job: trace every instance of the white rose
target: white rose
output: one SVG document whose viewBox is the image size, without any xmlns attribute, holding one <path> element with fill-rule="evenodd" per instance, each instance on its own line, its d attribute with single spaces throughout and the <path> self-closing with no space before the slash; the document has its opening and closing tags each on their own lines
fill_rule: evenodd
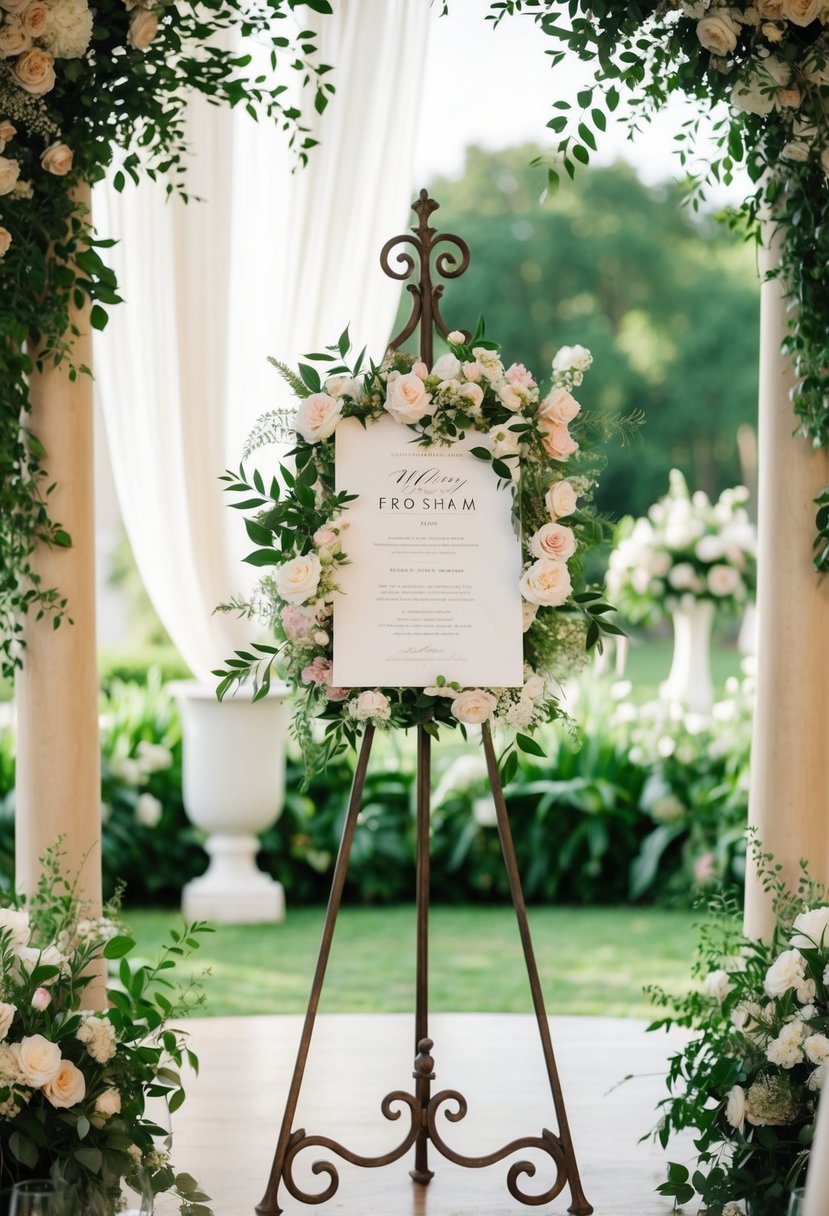
<svg viewBox="0 0 829 1216">
<path fill-rule="evenodd" d="M 35 48 L 20 55 L 12 67 L 12 76 L 16 83 L 32 96 L 41 96 L 52 90 L 56 81 L 53 56 L 50 52 Z"/>
<path fill-rule="evenodd" d="M 588 369 L 592 363 L 592 355 L 589 349 L 577 344 L 572 346 L 564 346 L 557 352 L 552 361 L 552 369 L 557 372 L 564 372 L 572 370 L 584 371 Z"/>
<path fill-rule="evenodd" d="M 438 377 L 442 380 L 450 380 L 458 376 L 461 369 L 461 364 L 457 357 L 449 351 L 440 357 L 433 366 L 431 374 Z"/>
<path fill-rule="evenodd" d="M 788 142 L 781 150 L 780 154 L 783 159 L 795 163 L 804 163 L 808 161 L 810 153 L 810 146 L 806 141 L 797 139 Z"/>
<path fill-rule="evenodd" d="M 370 719 L 377 721 L 389 721 L 392 706 L 388 698 L 378 690 L 364 690 L 349 706 L 349 712 L 351 716 L 363 721 Z"/>
<path fill-rule="evenodd" d="M 791 938 L 791 946 L 801 948 L 820 947 L 829 946 L 829 907 L 823 906 L 812 909 L 808 909 L 798 915 L 793 922 L 793 934 Z"/>
<path fill-rule="evenodd" d="M 463 345 L 466 339 L 464 333 L 461 331 L 451 331 L 447 336 L 448 343 L 452 345 Z"/>
<path fill-rule="evenodd" d="M 702 562 L 709 563 L 718 561 L 723 556 L 723 545 L 720 537 L 715 535 L 705 535 L 697 541 L 694 551 L 698 560 Z"/>
<path fill-rule="evenodd" d="M 480 689 L 467 689 L 454 698 L 451 705 L 451 712 L 457 720 L 466 724 L 480 724 L 490 719 L 497 705 L 497 700 L 492 694 Z"/>
<path fill-rule="evenodd" d="M 790 1069 L 802 1061 L 802 1044 L 806 1033 L 803 1023 L 796 1020 L 783 1026 L 777 1037 L 769 1042 L 766 1051 L 766 1058 L 772 1063 L 786 1069 Z"/>
<path fill-rule="evenodd" d="M 71 171 L 73 162 L 73 152 L 64 142 L 54 142 L 43 152 L 41 159 L 41 165 L 44 170 L 55 176 L 64 176 Z"/>
<path fill-rule="evenodd" d="M 0 58 L 12 58 L 32 48 L 32 37 L 22 21 L 18 17 L 7 18 L 0 28 Z"/>
<path fill-rule="evenodd" d="M 134 49 L 141 51 L 147 50 L 156 36 L 158 29 L 158 16 L 154 11 L 142 8 L 135 8 L 130 15 L 129 28 L 127 39 L 128 44 Z"/>
<path fill-rule="evenodd" d="M 550 558 L 565 562 L 574 555 L 577 545 L 575 536 L 571 528 L 553 522 L 542 526 L 533 536 L 530 543 L 530 550 L 537 559 Z"/>
<path fill-rule="evenodd" d="M 0 1002 L 0 1039 L 5 1039 L 10 1028 L 17 1010 L 15 1005 L 3 1002 Z"/>
<path fill-rule="evenodd" d="M 11 945 L 16 948 L 26 944 L 30 935 L 30 925 L 28 913 L 24 910 L 11 908 L 1 908 L 0 913 L 0 934 L 8 935 Z"/>
<path fill-rule="evenodd" d="M 426 390 L 423 382 L 414 372 L 403 375 L 397 372 L 390 372 L 387 382 L 387 393 L 384 408 L 399 424 L 410 424 L 418 422 L 424 415 L 433 413 L 435 408 L 430 395 Z"/>
<path fill-rule="evenodd" d="M 805 960 L 798 950 L 790 949 L 781 953 L 768 970 L 764 981 L 765 991 L 769 997 L 777 997 L 797 986 L 804 980 L 805 966 Z"/>
<path fill-rule="evenodd" d="M 144 792 L 138 797 L 135 808 L 135 818 L 137 823 L 148 828 L 154 828 L 160 821 L 163 810 L 162 803 L 149 792 Z"/>
<path fill-rule="evenodd" d="M 118 1089 L 110 1087 L 99 1094 L 95 1101 L 95 1111 L 107 1118 L 113 1115 L 121 1112 L 122 1106 L 121 1094 Z"/>
<path fill-rule="evenodd" d="M 553 520 L 571 515 L 575 512 L 578 496 L 569 481 L 563 480 L 552 484 L 545 495 L 545 507 Z"/>
<path fill-rule="evenodd" d="M 319 558 L 315 553 L 309 553 L 289 560 L 276 568 L 274 574 L 274 580 L 278 594 L 288 603 L 299 605 L 304 603 L 313 597 L 317 590 L 322 570 Z"/>
<path fill-rule="evenodd" d="M 746 1097 L 744 1089 L 736 1084 L 729 1092 L 725 1109 L 725 1116 L 728 1123 L 742 1134 L 745 1126 L 745 1105 Z"/>
<path fill-rule="evenodd" d="M 13 189 L 18 179 L 20 170 L 18 162 L 6 157 L 0 156 L 0 195 L 4 195 L 10 193 Z"/>
<path fill-rule="evenodd" d="M 527 601 L 541 605 L 556 606 L 563 604 L 571 593 L 572 586 L 568 570 L 564 563 L 547 559 L 539 559 L 524 573 L 520 581 L 521 594 Z"/>
<path fill-rule="evenodd" d="M 148 774 L 162 771 L 171 767 L 173 763 L 173 757 L 171 751 L 162 744 L 153 743 L 148 740 L 140 740 L 135 749 L 137 757 L 144 772 Z"/>
<path fill-rule="evenodd" d="M 342 402 L 326 393 L 313 393 L 302 401 L 292 422 L 293 429 L 308 443 L 314 444 L 330 436 L 334 431 L 342 415 Z"/>
<path fill-rule="evenodd" d="M 497 395 L 504 407 L 514 413 L 520 412 L 525 403 L 525 398 L 517 391 L 513 385 L 508 382 L 505 382 L 497 387 Z"/>
<path fill-rule="evenodd" d="M 743 585 L 738 571 L 730 566 L 719 564 L 711 567 L 707 573 L 706 580 L 707 587 L 711 594 L 720 597 L 734 595 Z"/>
<path fill-rule="evenodd" d="M 17 1057 L 21 1074 L 26 1084 L 38 1089 L 54 1079 L 61 1066 L 61 1053 L 59 1045 L 48 1040 L 40 1034 L 25 1036 L 17 1046 Z"/>
<path fill-rule="evenodd" d="M 59 1069 L 53 1078 L 43 1086 L 43 1092 L 49 1102 L 56 1108 L 67 1108 L 75 1105 L 85 1098 L 86 1088 L 84 1074 L 70 1060 L 62 1060 Z"/>
<path fill-rule="evenodd" d="M 829 1056 L 829 1038 L 823 1034 L 815 1033 L 806 1037 L 803 1043 L 803 1051 L 812 1063 L 818 1065 L 823 1063 Z"/>
<path fill-rule="evenodd" d="M 696 577 L 694 567 L 689 563 L 678 563 L 668 572 L 668 581 L 671 587 L 677 590 L 686 590 L 693 586 Z"/>
<path fill-rule="evenodd" d="M 723 9 L 704 17 L 698 22 L 696 31 L 699 41 L 703 48 L 718 56 L 725 56 L 736 48 L 740 25 Z"/>
<path fill-rule="evenodd" d="M 469 402 L 472 409 L 477 409 L 481 406 L 484 395 L 483 391 L 479 384 L 471 382 L 467 382 L 462 384 L 459 390 L 459 396 Z"/>
<path fill-rule="evenodd" d="M 731 987 L 731 982 L 727 972 L 721 969 L 718 969 L 709 973 L 706 977 L 703 986 L 705 993 L 715 999 L 719 1005 L 722 1003 Z"/>
<path fill-rule="evenodd" d="M 362 396 L 362 386 L 358 380 L 346 375 L 339 375 L 329 378 L 325 383 L 325 392 L 336 399 L 346 396 L 358 402 Z"/>
<path fill-rule="evenodd" d="M 84 56 L 90 44 L 93 26 L 93 17 L 87 0 L 59 0 L 59 3 L 50 3 L 50 21 L 42 41 L 44 46 L 57 58 L 76 58 Z"/>
<path fill-rule="evenodd" d="M 17 956 L 24 973 L 31 975 L 35 968 L 42 966 L 52 966 L 65 971 L 66 957 L 55 946 L 51 945 L 41 949 L 36 947 L 26 946 L 18 947 Z M 41 982 L 48 986 L 55 982 L 59 976 L 55 975 Z"/>
</svg>

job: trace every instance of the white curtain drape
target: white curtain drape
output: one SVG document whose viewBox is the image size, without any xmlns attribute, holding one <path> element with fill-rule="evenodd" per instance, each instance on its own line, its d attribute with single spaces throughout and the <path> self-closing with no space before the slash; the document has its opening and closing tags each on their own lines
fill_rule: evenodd
<svg viewBox="0 0 829 1216">
<path fill-rule="evenodd" d="M 411 165 L 430 9 L 424 0 L 342 0 L 320 24 L 320 61 L 334 64 L 335 99 L 313 125 L 319 142 L 306 169 L 292 172 L 292 157 L 274 126 L 195 101 L 189 120 L 189 138 L 194 154 L 188 189 L 204 201 L 183 205 L 150 185 L 118 195 L 108 184 L 96 188 L 93 206 L 98 231 L 122 239 L 110 254 L 126 304 L 114 310 L 108 328 L 95 344 L 96 376 L 122 514 L 140 573 L 157 612 L 195 677 L 206 682 L 234 647 L 249 640 L 250 625 L 212 610 L 249 584 L 249 571 L 240 560 L 249 547 L 240 516 L 229 509 L 218 478 L 225 468 L 238 466 L 243 440 L 260 413 L 288 403 L 287 391 L 266 356 L 294 363 L 298 355 L 335 341 L 347 323 L 355 342 L 379 358 L 390 333 L 400 287 L 381 273 L 377 256 L 384 241 L 405 227 L 413 190 Z"/>
</svg>

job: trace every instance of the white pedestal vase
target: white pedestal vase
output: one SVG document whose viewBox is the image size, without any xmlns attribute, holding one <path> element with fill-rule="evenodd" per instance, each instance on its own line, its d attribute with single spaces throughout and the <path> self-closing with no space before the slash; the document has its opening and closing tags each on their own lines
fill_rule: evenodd
<svg viewBox="0 0 829 1216">
<path fill-rule="evenodd" d="M 287 685 L 274 686 L 267 698 L 255 703 L 242 696 L 218 702 L 213 688 L 190 681 L 169 686 L 180 707 L 183 732 L 183 801 L 190 821 L 209 834 L 205 846 L 211 861 L 206 873 L 184 885 L 181 908 L 185 919 L 205 919 L 227 924 L 274 922 L 284 918 L 285 906 L 283 885 L 258 869 L 255 859 L 260 845 L 257 836 L 275 823 L 282 809 L 284 790 L 284 754 L 287 729 Z"/>
<path fill-rule="evenodd" d="M 714 693 L 710 669 L 710 642 L 715 610 L 715 604 L 709 600 L 694 600 L 684 604 L 677 604 L 672 611 L 674 646 L 672 664 L 669 675 L 660 690 L 664 699 L 678 703 L 690 711 L 704 714 L 709 713 L 713 705 Z"/>
</svg>

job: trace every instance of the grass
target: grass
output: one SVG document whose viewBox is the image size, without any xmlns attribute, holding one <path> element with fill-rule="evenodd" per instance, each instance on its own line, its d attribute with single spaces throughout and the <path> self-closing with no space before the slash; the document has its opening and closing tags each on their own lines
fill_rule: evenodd
<svg viewBox="0 0 829 1216">
<path fill-rule="evenodd" d="M 659 686 L 667 677 L 670 670 L 673 648 L 672 636 L 649 636 L 633 637 L 630 645 L 624 678 L 631 681 L 633 688 L 631 696 L 634 701 L 640 704 L 657 698 Z M 711 676 L 717 698 L 723 695 L 727 677 L 741 675 L 740 667 L 743 657 L 732 641 L 727 641 L 714 635 L 711 648 Z"/>
<path fill-rule="evenodd" d="M 650 1017 L 653 1011 L 641 988 L 655 982 L 671 990 L 688 990 L 697 913 L 648 908 L 543 908 L 530 909 L 530 926 L 549 1013 Z M 297 908 L 278 926 L 219 926 L 193 958 L 192 971 L 210 967 L 205 1015 L 304 1013 L 324 915 L 322 908 Z M 530 1012 L 532 1007 L 514 914 L 510 907 L 463 907 L 432 908 L 430 931 L 430 1007 L 435 1011 Z M 323 1012 L 399 1012 L 413 1009 L 415 943 L 413 906 L 382 908 L 345 907 L 340 913 L 321 1006 Z M 137 955 L 153 958 L 179 919 L 173 912 L 125 910 L 124 915 L 138 942 Z"/>
</svg>

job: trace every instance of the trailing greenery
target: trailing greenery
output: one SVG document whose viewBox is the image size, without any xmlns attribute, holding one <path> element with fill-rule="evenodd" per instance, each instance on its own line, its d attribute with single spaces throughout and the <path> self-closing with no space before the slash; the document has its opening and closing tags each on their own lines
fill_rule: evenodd
<svg viewBox="0 0 829 1216">
<path fill-rule="evenodd" d="M 293 74 L 319 112 L 334 90 L 327 78 L 330 67 L 317 61 L 314 31 L 300 29 L 302 9 L 331 13 L 330 0 L 202 0 L 196 5 L 178 5 L 165 0 L 98 0 L 92 9 L 82 0 L 70 4 L 37 5 L 25 28 L 15 5 L 0 11 L 0 243 L 0 621 L 0 670 L 7 675 L 21 664 L 21 615 L 49 615 L 57 626 L 71 608 L 57 588 L 44 586 L 30 560 L 38 543 L 68 547 L 72 539 L 51 514 L 48 454 L 22 421 L 29 407 L 28 379 L 32 371 L 68 360 L 72 377 L 88 369 L 72 366 L 73 310 L 91 304 L 91 326 L 103 328 L 109 307 L 121 302 L 114 276 L 104 260 L 112 240 L 95 235 L 78 187 L 100 180 L 118 155 L 115 189 L 145 177 L 166 179 L 168 191 L 187 199 L 185 107 L 195 91 L 217 104 L 242 107 L 279 124 L 302 164 L 313 144 L 298 107 L 287 99 L 285 76 Z M 266 70 L 253 66 L 251 56 L 220 45 L 238 36 L 254 38 L 272 48 Z"/>
<path fill-rule="evenodd" d="M 560 64 L 568 51 L 590 65 L 596 82 L 579 91 L 575 100 L 557 99 L 548 127 L 556 136 L 556 162 L 547 170 L 550 188 L 557 187 L 562 169 L 571 179 L 579 166 L 588 165 L 612 113 L 622 113 L 635 133 L 677 93 L 689 98 L 711 115 L 708 125 L 700 118 L 686 122 L 677 136 L 680 159 L 687 172 L 692 203 L 697 207 L 713 184 L 732 181 L 736 170 L 743 165 L 755 186 L 732 221 L 741 231 L 759 234 L 760 218 L 766 214 L 781 236 L 779 272 L 789 304 L 789 333 L 783 348 L 792 358 L 798 379 L 793 401 L 799 435 L 818 449 L 829 444 L 829 361 L 825 339 L 829 328 L 829 295 L 826 288 L 826 267 L 829 262 L 829 187 L 829 109 L 827 105 L 829 41 L 826 12 L 820 0 L 681 0 L 490 0 L 488 19 L 496 25 L 509 16 L 529 14 L 552 41 L 551 67 Z M 818 570 L 829 571 L 829 524 L 824 511 L 818 519 L 814 561 Z M 713 150 L 705 142 L 712 133 Z"/>
</svg>

